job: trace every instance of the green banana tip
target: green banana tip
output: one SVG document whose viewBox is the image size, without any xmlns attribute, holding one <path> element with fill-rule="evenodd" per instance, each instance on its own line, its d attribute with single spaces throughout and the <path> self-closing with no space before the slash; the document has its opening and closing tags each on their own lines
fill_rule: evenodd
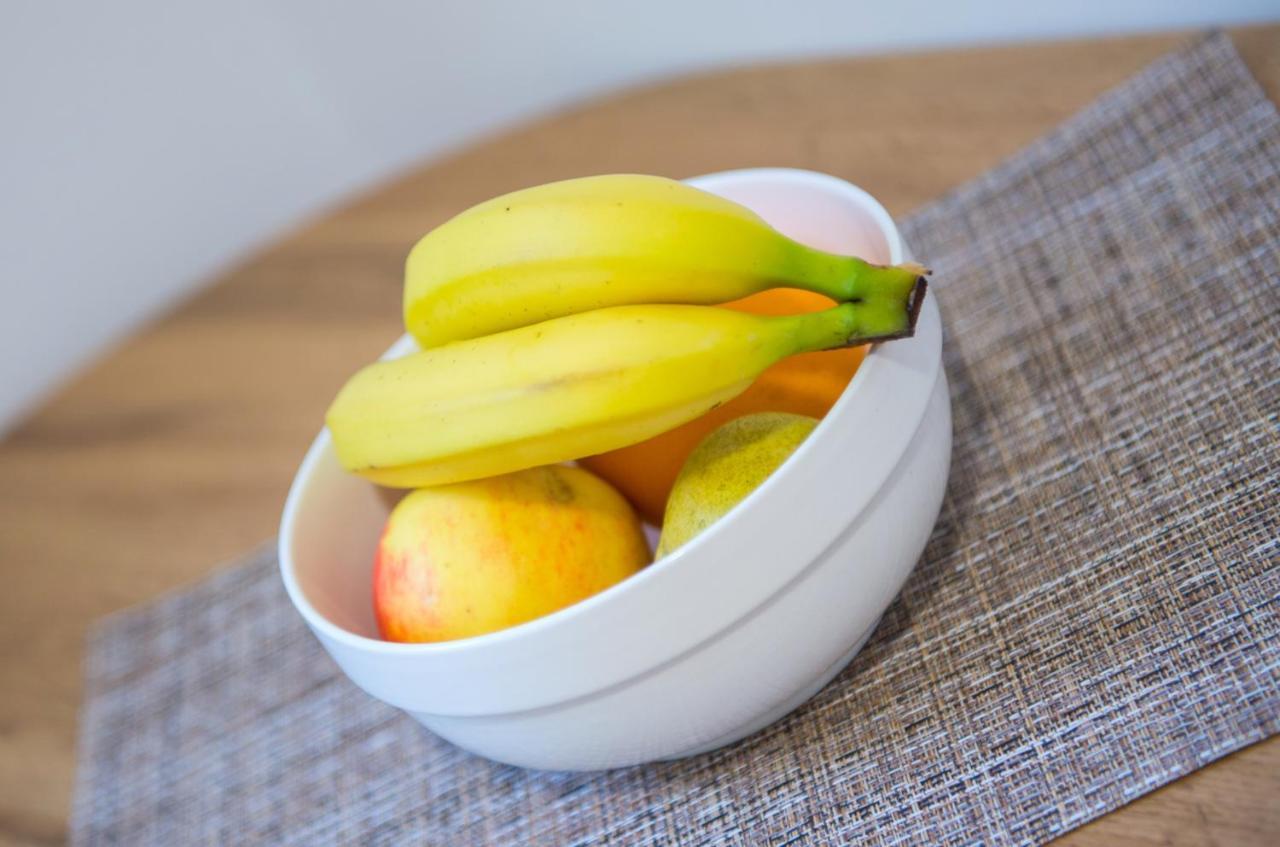
<svg viewBox="0 0 1280 847">
<path fill-rule="evenodd" d="M 918 317 L 928 288 L 926 275 L 930 273 L 929 269 L 913 264 L 901 266 L 919 271 L 906 299 L 907 321 L 904 328 L 896 332 L 882 335 L 859 339 L 857 343 L 862 344 L 871 344 L 908 338 L 913 337 Z"/>
</svg>

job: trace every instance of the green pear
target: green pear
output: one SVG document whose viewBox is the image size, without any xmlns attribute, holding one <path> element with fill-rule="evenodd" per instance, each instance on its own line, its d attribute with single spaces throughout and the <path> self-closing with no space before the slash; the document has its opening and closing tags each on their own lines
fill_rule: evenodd
<svg viewBox="0 0 1280 847">
<path fill-rule="evenodd" d="M 747 415 L 730 421 L 709 433 L 688 456 L 673 486 L 666 507 L 662 531 L 656 554 L 659 558 L 674 551 L 714 523 L 760 485 L 784 462 L 815 428 L 819 421 L 813 417 L 779 412 L 766 412 Z"/>
</svg>

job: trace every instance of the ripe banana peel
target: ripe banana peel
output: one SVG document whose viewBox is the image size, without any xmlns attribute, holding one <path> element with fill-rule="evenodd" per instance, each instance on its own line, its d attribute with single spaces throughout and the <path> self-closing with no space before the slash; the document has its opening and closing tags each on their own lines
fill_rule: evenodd
<svg viewBox="0 0 1280 847">
<path fill-rule="evenodd" d="M 343 388 L 328 411 L 327 421 L 340 462 L 348 469 L 375 482 L 394 487 L 423 487 L 480 478 L 599 453 L 644 440 L 699 416 L 742 391 L 768 366 L 788 355 L 909 335 L 925 286 L 919 280 L 891 308 L 887 297 L 797 316 L 762 316 L 708 306 L 642 305 L 596 309 L 372 364 L 356 374 Z"/>
<path fill-rule="evenodd" d="M 813 249 L 785 237 L 744 207 L 679 182 L 651 176 L 615 175 L 564 181 L 505 195 L 465 211 L 422 238 L 407 261 L 404 304 L 405 325 L 423 351 L 365 367 L 344 386 L 328 411 L 327 422 L 339 460 L 347 469 L 390 487 L 422 487 L 470 480 L 601 453 L 635 443 L 681 425 L 740 393 L 768 366 L 792 354 L 911 336 L 925 290 L 925 269 L 913 264 L 885 267 Z M 780 285 L 818 292 L 839 303 L 829 310 L 794 316 L 762 316 L 712 306 Z"/>
<path fill-rule="evenodd" d="M 915 264 L 887 268 L 808 247 L 782 235 L 746 207 L 688 185 L 662 177 L 624 174 L 589 177 L 552 183 L 507 194 L 466 210 L 423 237 L 408 255 L 404 291 L 404 319 L 407 330 L 425 348 L 486 335 L 558 317 L 618 305 L 663 303 L 708 305 L 732 301 L 776 286 L 813 290 L 838 302 L 884 299 L 892 307 L 926 271 Z"/>
</svg>

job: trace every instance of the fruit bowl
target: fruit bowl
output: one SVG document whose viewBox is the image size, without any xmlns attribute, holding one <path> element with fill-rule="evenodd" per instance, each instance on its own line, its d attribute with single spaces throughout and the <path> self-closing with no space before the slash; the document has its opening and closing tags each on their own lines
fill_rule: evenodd
<svg viewBox="0 0 1280 847">
<path fill-rule="evenodd" d="M 785 464 L 724 518 L 673 554 L 607 590 L 546 617 L 487 635 L 436 644 L 399 644 L 378 639 L 371 594 L 372 553 L 396 495 L 341 470 L 327 432 L 319 434 L 298 470 L 284 509 L 278 545 L 282 577 L 291 600 L 327 651 L 354 682 L 371 695 L 406 711 L 429 729 L 465 749 L 501 762 L 538 769 L 595 770 L 692 755 L 737 741 L 791 712 L 830 681 L 859 650 L 915 565 L 937 520 L 950 465 L 951 417 L 947 382 L 941 366 L 941 324 L 934 287 L 925 300 L 914 337 L 873 348 L 830 413 Z M 786 169 L 754 169 L 707 175 L 688 182 L 752 208 L 783 233 L 817 247 L 889 264 L 907 260 L 906 249 L 888 213 L 864 191 L 829 175 Z M 386 352 L 390 358 L 415 349 L 406 337 Z"/>
</svg>

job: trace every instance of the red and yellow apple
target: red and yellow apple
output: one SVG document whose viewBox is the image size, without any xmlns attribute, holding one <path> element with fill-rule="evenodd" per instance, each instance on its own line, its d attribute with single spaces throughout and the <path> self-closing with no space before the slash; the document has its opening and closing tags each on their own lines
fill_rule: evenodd
<svg viewBox="0 0 1280 847">
<path fill-rule="evenodd" d="M 373 575 L 375 615 L 384 639 L 401 642 L 433 642 L 469 637 L 509 627 L 550 613 L 601 591 L 641 569 L 651 558 L 638 518 L 626 500 L 605 481 L 577 467 L 547 466 L 485 479 L 417 490 L 407 495 L 391 512 L 377 550 Z"/>
</svg>

